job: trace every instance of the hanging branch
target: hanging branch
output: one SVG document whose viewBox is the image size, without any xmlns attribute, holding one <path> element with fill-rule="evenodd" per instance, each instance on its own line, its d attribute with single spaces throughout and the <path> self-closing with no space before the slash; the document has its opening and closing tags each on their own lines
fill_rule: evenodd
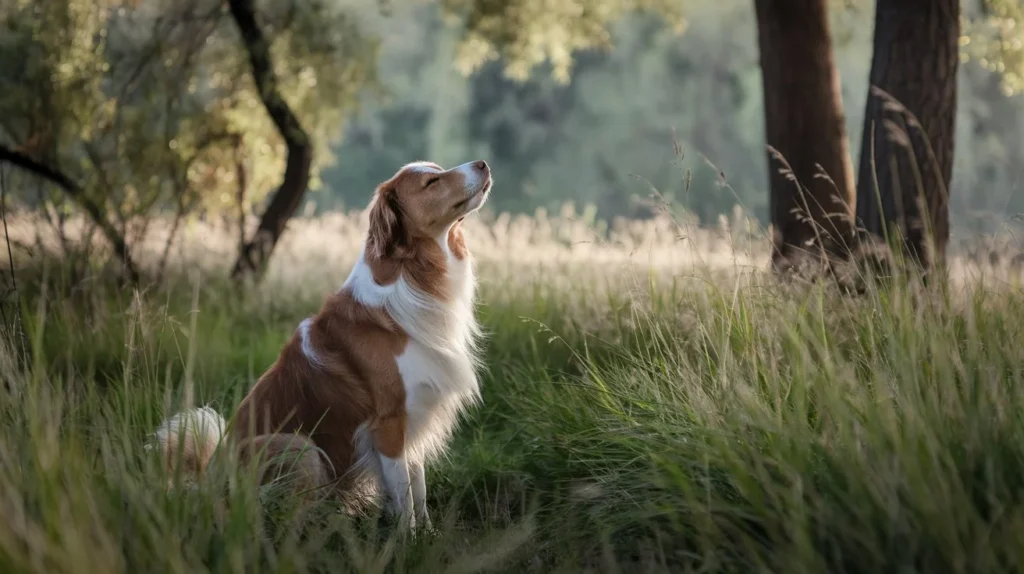
<svg viewBox="0 0 1024 574">
<path fill-rule="evenodd" d="M 24 154 L 0 144 L 0 162 L 6 162 L 43 178 L 57 185 L 78 205 L 82 208 L 99 228 L 113 247 L 116 254 L 120 260 L 129 281 L 133 284 L 139 283 L 139 275 L 131 256 L 129 249 L 123 237 L 105 216 L 101 207 L 91 199 L 87 195 L 81 187 L 61 171 L 41 163 Z"/>
</svg>

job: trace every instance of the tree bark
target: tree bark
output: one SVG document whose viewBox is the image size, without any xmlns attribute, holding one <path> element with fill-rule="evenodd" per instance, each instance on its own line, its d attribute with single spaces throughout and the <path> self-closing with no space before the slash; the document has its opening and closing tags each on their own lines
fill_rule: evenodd
<svg viewBox="0 0 1024 574">
<path fill-rule="evenodd" d="M 779 272 L 805 256 L 832 258 L 847 256 L 853 240 L 853 169 L 847 141 L 839 78 L 833 59 L 826 0 L 755 0 L 764 97 L 766 138 L 769 149 L 770 212 L 774 229 L 772 267 Z"/>
<path fill-rule="evenodd" d="M 857 223 L 871 233 L 891 239 L 889 230 L 898 229 L 905 253 L 927 270 L 944 262 L 949 235 L 949 188 L 952 177 L 957 96 L 958 46 L 960 31 L 960 0 L 876 0 L 874 47 L 870 76 L 871 89 L 867 102 L 858 175 Z"/>
<path fill-rule="evenodd" d="M 131 256 L 129 248 L 122 235 L 107 218 L 100 205 L 91 200 L 80 186 L 61 171 L 41 163 L 24 154 L 0 145 L 0 161 L 5 161 L 45 179 L 57 185 L 78 205 L 82 208 L 111 244 L 116 255 L 120 261 L 129 281 L 133 284 L 139 283 L 139 274 Z"/>
<path fill-rule="evenodd" d="M 229 0 L 229 7 L 233 18 L 240 31 L 245 48 L 248 53 L 254 82 L 266 110 L 286 144 L 287 150 L 286 167 L 282 182 L 260 219 L 259 225 L 251 240 L 242 247 L 232 271 L 232 277 L 236 280 L 247 278 L 260 279 L 265 271 L 271 254 L 282 234 L 288 221 L 298 209 L 307 190 L 312 166 L 313 152 L 309 136 L 290 107 L 281 95 L 271 61 L 269 41 L 257 24 L 253 0 Z"/>
</svg>

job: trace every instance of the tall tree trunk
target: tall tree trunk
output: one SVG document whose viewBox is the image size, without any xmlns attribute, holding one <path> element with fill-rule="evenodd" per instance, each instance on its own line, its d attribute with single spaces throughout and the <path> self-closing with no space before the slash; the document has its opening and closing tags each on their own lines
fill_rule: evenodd
<svg viewBox="0 0 1024 574">
<path fill-rule="evenodd" d="M 231 14 L 241 33 L 242 39 L 249 56 L 254 81 L 265 108 L 286 144 L 287 154 L 286 167 L 282 182 L 262 216 L 257 229 L 251 240 L 243 245 L 232 271 L 232 277 L 237 280 L 249 277 L 259 280 L 264 273 L 271 254 L 282 234 L 288 221 L 297 211 L 306 192 L 310 176 L 313 154 L 310 138 L 298 119 L 280 93 L 270 57 L 270 43 L 257 24 L 253 0 L 228 0 Z"/>
<path fill-rule="evenodd" d="M 852 214 L 854 185 L 852 163 L 848 148 L 838 72 L 834 65 L 827 12 L 827 0 L 755 0 L 764 96 L 766 137 L 769 148 L 769 173 L 771 217 L 774 228 L 772 265 L 775 270 L 783 270 L 802 256 L 845 257 L 853 237 Z"/>
<path fill-rule="evenodd" d="M 857 220 L 860 225 L 873 234 L 884 236 L 895 226 L 899 229 L 907 255 L 927 269 L 944 262 L 949 234 L 948 196 L 953 167 L 957 85 L 960 1 L 956 0 L 876 0 L 874 51 L 870 75 L 871 88 L 866 109 L 858 176 Z"/>
<path fill-rule="evenodd" d="M 78 184 L 64 173 L 40 162 L 20 152 L 0 145 L 0 162 L 6 162 L 37 175 L 59 186 L 72 201 L 82 208 L 110 243 L 123 268 L 128 280 L 133 284 L 138 284 L 140 277 L 124 237 L 107 217 L 101 205 L 93 201 Z"/>
</svg>

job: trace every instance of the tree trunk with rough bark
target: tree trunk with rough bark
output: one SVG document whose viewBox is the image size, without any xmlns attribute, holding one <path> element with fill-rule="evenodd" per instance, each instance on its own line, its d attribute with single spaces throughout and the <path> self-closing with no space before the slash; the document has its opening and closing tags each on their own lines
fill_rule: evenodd
<svg viewBox="0 0 1024 574">
<path fill-rule="evenodd" d="M 785 270 L 804 257 L 833 259 L 847 257 L 853 238 L 853 168 L 848 146 L 838 73 L 833 59 L 826 0 L 755 0 L 764 95 L 766 136 L 768 147 L 771 220 L 774 228 L 772 266 L 777 271 Z"/>
<path fill-rule="evenodd" d="M 891 230 L 897 229 L 907 256 L 927 270 L 944 263 L 949 233 L 948 193 L 952 177 L 957 96 L 958 44 L 960 33 L 960 0 L 877 0 L 876 7 L 873 56 L 870 75 L 871 90 L 868 97 L 859 165 L 856 214 L 859 226 L 871 233 L 892 240 Z"/>
<path fill-rule="evenodd" d="M 248 278 L 259 280 L 265 271 L 271 254 L 284 231 L 287 223 L 299 208 L 307 190 L 311 172 L 313 150 L 310 138 L 293 111 L 281 95 L 271 61 L 269 38 L 264 35 L 257 22 L 253 0 L 229 0 L 230 12 L 241 34 L 244 46 L 248 53 L 254 81 L 265 108 L 286 144 L 287 150 L 286 168 L 281 184 L 261 217 L 256 233 L 241 249 L 231 275 L 236 281 Z"/>
</svg>

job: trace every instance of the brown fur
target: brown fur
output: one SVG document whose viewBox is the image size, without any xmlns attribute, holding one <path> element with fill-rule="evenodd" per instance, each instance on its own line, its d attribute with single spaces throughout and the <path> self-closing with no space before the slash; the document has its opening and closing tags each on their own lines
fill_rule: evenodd
<svg viewBox="0 0 1024 574">
<path fill-rule="evenodd" d="M 450 230 L 447 240 L 449 248 L 455 258 L 461 261 L 468 255 L 468 251 L 465 240 L 464 234 L 461 228 L 462 220 L 459 220 Z"/>
<path fill-rule="evenodd" d="M 262 375 L 238 407 L 227 435 L 242 463 L 259 463 L 259 477 L 264 484 L 286 473 L 296 478 L 300 489 L 309 490 L 329 484 L 338 495 L 354 485 L 351 471 L 357 453 L 353 438 L 363 424 L 376 451 L 394 459 L 404 452 L 406 437 L 405 388 L 395 360 L 407 346 L 408 336 L 384 310 L 360 304 L 349 289 L 329 296 L 308 325 L 306 344 L 312 347 L 315 365 L 302 349 L 303 337 L 298 330 L 282 349 L 276 361 Z M 461 225 L 467 198 L 464 176 L 454 170 L 439 175 L 412 168 L 402 170 L 377 188 L 370 209 L 365 259 L 377 284 L 388 285 L 402 277 L 427 294 L 443 300 L 450 297 L 445 283 L 446 255 L 435 239 L 451 225 L 446 241 L 455 258 L 464 259 L 468 254 Z M 185 472 L 202 474 L 210 453 L 189 452 L 183 458 L 192 465 Z M 478 162 L 477 169 L 487 170 L 486 164 Z"/>
<path fill-rule="evenodd" d="M 367 257 L 367 263 L 371 270 L 375 281 L 380 285 L 388 285 L 395 282 L 402 276 L 413 285 L 425 293 L 443 300 L 449 297 L 443 280 L 446 269 L 445 253 L 433 239 L 417 238 L 408 242 L 400 257 L 380 258 Z"/>
<path fill-rule="evenodd" d="M 381 285 L 391 284 L 403 275 L 416 287 L 431 295 L 444 299 L 449 295 L 444 292 L 442 279 L 445 272 L 445 255 L 435 240 L 447 227 L 452 207 L 465 199 L 463 176 L 456 172 L 437 174 L 403 169 L 390 179 L 379 185 L 370 208 L 368 237 L 366 257 L 375 279 Z M 447 241 L 454 255 L 461 260 L 468 254 L 459 220 L 449 231 Z M 440 169 L 435 163 L 430 166 Z"/>
<path fill-rule="evenodd" d="M 320 486 L 330 483 L 331 478 L 329 471 L 320 456 L 316 446 L 310 438 L 300 434 L 264 434 L 241 441 L 238 445 L 239 462 L 243 465 L 258 464 L 257 475 L 260 484 L 265 484 L 281 478 L 290 479 L 292 488 L 301 493 L 316 494 Z"/>
<path fill-rule="evenodd" d="M 367 308 L 356 301 L 350 293 L 343 291 L 328 298 L 321 310 L 312 320 L 309 330 L 310 344 L 322 361 L 323 365 L 312 365 L 302 351 L 299 333 L 295 334 L 283 349 L 278 359 L 257 382 L 239 406 L 231 430 L 232 437 L 239 440 L 274 433 L 294 433 L 306 435 L 321 449 L 333 470 L 330 474 L 342 490 L 349 486 L 347 472 L 354 461 L 353 435 L 360 424 L 368 423 L 377 448 L 382 451 L 401 451 L 404 439 L 404 414 L 405 391 L 395 361 L 406 345 L 407 337 L 382 311 Z"/>
</svg>

